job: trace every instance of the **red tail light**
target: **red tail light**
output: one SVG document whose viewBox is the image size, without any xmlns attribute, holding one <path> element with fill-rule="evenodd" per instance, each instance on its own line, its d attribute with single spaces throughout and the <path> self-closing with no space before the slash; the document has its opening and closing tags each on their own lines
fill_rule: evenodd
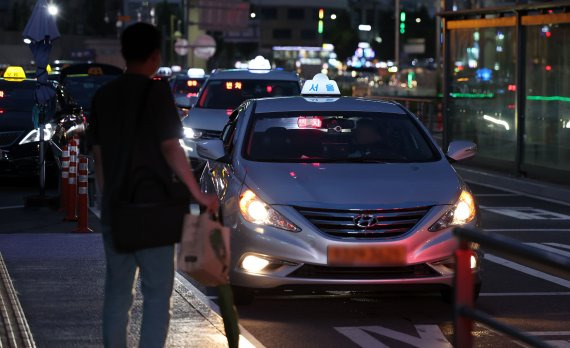
<svg viewBox="0 0 570 348">
<path fill-rule="evenodd" d="M 233 110 L 231 109 L 227 109 L 226 112 L 227 116 L 230 116 L 231 115 Z"/>
<path fill-rule="evenodd" d="M 4 114 L 4 109 L 0 109 L 0 115 Z"/>
</svg>

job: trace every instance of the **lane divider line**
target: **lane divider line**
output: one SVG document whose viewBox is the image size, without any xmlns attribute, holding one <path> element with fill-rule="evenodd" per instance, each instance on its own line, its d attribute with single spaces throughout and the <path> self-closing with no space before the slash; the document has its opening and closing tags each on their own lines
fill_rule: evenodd
<svg viewBox="0 0 570 348">
<path fill-rule="evenodd" d="M 538 243 L 524 243 L 526 244 L 537 248 L 542 249 L 549 252 L 558 254 L 570 258 L 570 252 L 563 250 L 550 246 L 545 245 Z"/>
<path fill-rule="evenodd" d="M 222 333 L 224 334 L 223 319 L 222 319 L 218 305 L 211 300 L 191 283 L 184 276 L 177 272 L 175 279 L 176 279 L 176 291 L 204 316 L 204 317 Z M 250 347 L 265 348 L 265 346 L 260 342 L 241 325 L 239 325 L 240 333 L 240 347 Z"/>
<path fill-rule="evenodd" d="M 515 197 L 520 195 L 513 193 L 507 193 L 501 194 L 503 193 L 494 194 L 490 193 L 492 194 L 475 194 L 476 197 Z"/>
<path fill-rule="evenodd" d="M 557 247 L 560 248 L 566 249 L 570 250 L 570 245 L 568 245 L 557 243 L 544 243 L 544 244 Z"/>
<path fill-rule="evenodd" d="M 10 206 L 0 207 L 0 210 L 17 209 L 26 207 L 23 205 L 16 205 L 14 206 Z"/>
<path fill-rule="evenodd" d="M 483 229 L 483 231 L 490 232 L 570 232 L 570 229 L 558 228 L 535 229 L 531 228 L 514 228 L 512 229 Z"/>
<path fill-rule="evenodd" d="M 513 292 L 509 293 L 505 292 L 506 293 L 497 292 L 499 293 L 480 293 L 479 297 L 480 296 L 487 297 L 508 297 L 515 296 L 519 297 L 532 296 L 570 296 L 570 292 Z"/>
<path fill-rule="evenodd" d="M 530 194 L 515 190 L 505 188 L 490 184 L 482 183 L 472 180 L 463 180 L 469 183 L 470 183 L 502 191 L 513 193 L 519 195 L 528 197 L 548 202 L 562 205 L 566 206 L 570 206 L 570 203 L 554 199 L 543 197 L 536 195 Z"/>
<path fill-rule="evenodd" d="M 547 281 L 570 289 L 570 281 L 557 277 L 551 275 L 514 262 L 489 254 L 485 254 L 484 259 L 498 264 L 502 266 L 510 268 L 534 277 L 542 279 Z"/>
<path fill-rule="evenodd" d="M 0 324 L 3 324 L 5 333 L 8 337 L 8 347 L 12 347 L 35 348 L 36 346 L 32 333 L 27 321 L 23 310 L 9 274 L 5 262 L 0 252 Z M 2 341 L 0 338 L 0 346 L 2 346 Z"/>
</svg>

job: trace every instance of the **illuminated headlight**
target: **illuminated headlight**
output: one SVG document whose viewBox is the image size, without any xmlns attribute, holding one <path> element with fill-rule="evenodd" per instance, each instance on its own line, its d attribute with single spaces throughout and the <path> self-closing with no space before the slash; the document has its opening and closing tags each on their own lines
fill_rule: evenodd
<svg viewBox="0 0 570 348">
<path fill-rule="evenodd" d="M 186 138 L 191 139 L 196 139 L 201 137 L 202 136 L 202 132 L 200 131 L 198 131 L 188 127 L 183 127 L 185 139 Z"/>
<path fill-rule="evenodd" d="M 40 141 L 40 133 L 39 128 L 38 128 L 31 131 L 20 141 L 19 145 L 21 145 Z M 44 129 L 43 131 L 43 135 L 44 141 L 50 141 L 54 133 L 53 129 L 51 125 L 52 124 L 46 124 Z"/>
<path fill-rule="evenodd" d="M 435 223 L 429 228 L 429 231 L 434 232 L 453 226 L 459 226 L 470 222 L 476 217 L 476 206 L 472 195 L 468 190 L 463 190 L 456 204 L 448 211 Z"/>
<path fill-rule="evenodd" d="M 258 198 L 254 192 L 246 188 L 242 193 L 240 197 L 239 204 L 240 211 L 243 217 L 248 221 L 255 224 L 276 227 L 285 230 L 299 233 L 300 229 L 284 217 L 281 214 Z"/>
<path fill-rule="evenodd" d="M 269 261 L 263 258 L 259 257 L 255 255 L 247 255 L 243 260 L 241 264 L 241 267 L 246 271 L 252 273 L 258 273 L 260 272 L 267 267 L 270 263 Z"/>
</svg>

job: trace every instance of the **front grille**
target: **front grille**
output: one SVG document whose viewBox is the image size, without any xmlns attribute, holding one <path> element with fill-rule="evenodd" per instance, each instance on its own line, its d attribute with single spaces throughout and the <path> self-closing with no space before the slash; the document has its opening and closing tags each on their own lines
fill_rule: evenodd
<svg viewBox="0 0 570 348">
<path fill-rule="evenodd" d="M 219 139 L 221 136 L 222 132 L 220 131 L 208 130 L 198 129 L 196 130 L 202 133 L 201 138 L 204 139 Z"/>
<path fill-rule="evenodd" d="M 439 276 L 437 272 L 425 264 L 420 264 L 411 266 L 397 267 L 333 267 L 310 265 L 306 264 L 295 271 L 288 275 L 288 277 L 299 278 L 328 279 L 359 280 L 359 279 L 368 280 L 399 279 L 419 278 Z"/>
<path fill-rule="evenodd" d="M 331 236 L 343 238 L 374 239 L 397 237 L 407 232 L 415 226 L 431 207 L 426 207 L 385 209 L 369 210 L 347 210 L 308 208 L 297 207 L 296 209 L 306 218 L 321 231 Z M 369 224 L 356 224 L 364 219 Z"/>
<path fill-rule="evenodd" d="M 19 138 L 23 133 L 24 132 L 18 131 L 14 131 L 12 132 L 0 132 L 0 147 L 8 147 L 14 144 Z"/>
</svg>

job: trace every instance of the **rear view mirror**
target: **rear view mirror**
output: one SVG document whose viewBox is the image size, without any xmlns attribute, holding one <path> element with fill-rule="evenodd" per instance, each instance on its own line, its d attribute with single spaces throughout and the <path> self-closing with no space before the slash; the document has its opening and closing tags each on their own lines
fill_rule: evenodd
<svg viewBox="0 0 570 348">
<path fill-rule="evenodd" d="M 468 141 L 463 141 L 454 141 L 449 144 L 448 150 L 446 156 L 454 161 L 460 161 L 464 160 L 469 159 L 475 156 L 477 152 L 477 146 L 475 143 Z"/>
<path fill-rule="evenodd" d="M 212 139 L 210 140 L 199 141 L 197 144 L 197 149 L 198 155 L 205 159 L 217 161 L 224 161 L 226 154 L 223 143 L 221 139 Z"/>
</svg>

